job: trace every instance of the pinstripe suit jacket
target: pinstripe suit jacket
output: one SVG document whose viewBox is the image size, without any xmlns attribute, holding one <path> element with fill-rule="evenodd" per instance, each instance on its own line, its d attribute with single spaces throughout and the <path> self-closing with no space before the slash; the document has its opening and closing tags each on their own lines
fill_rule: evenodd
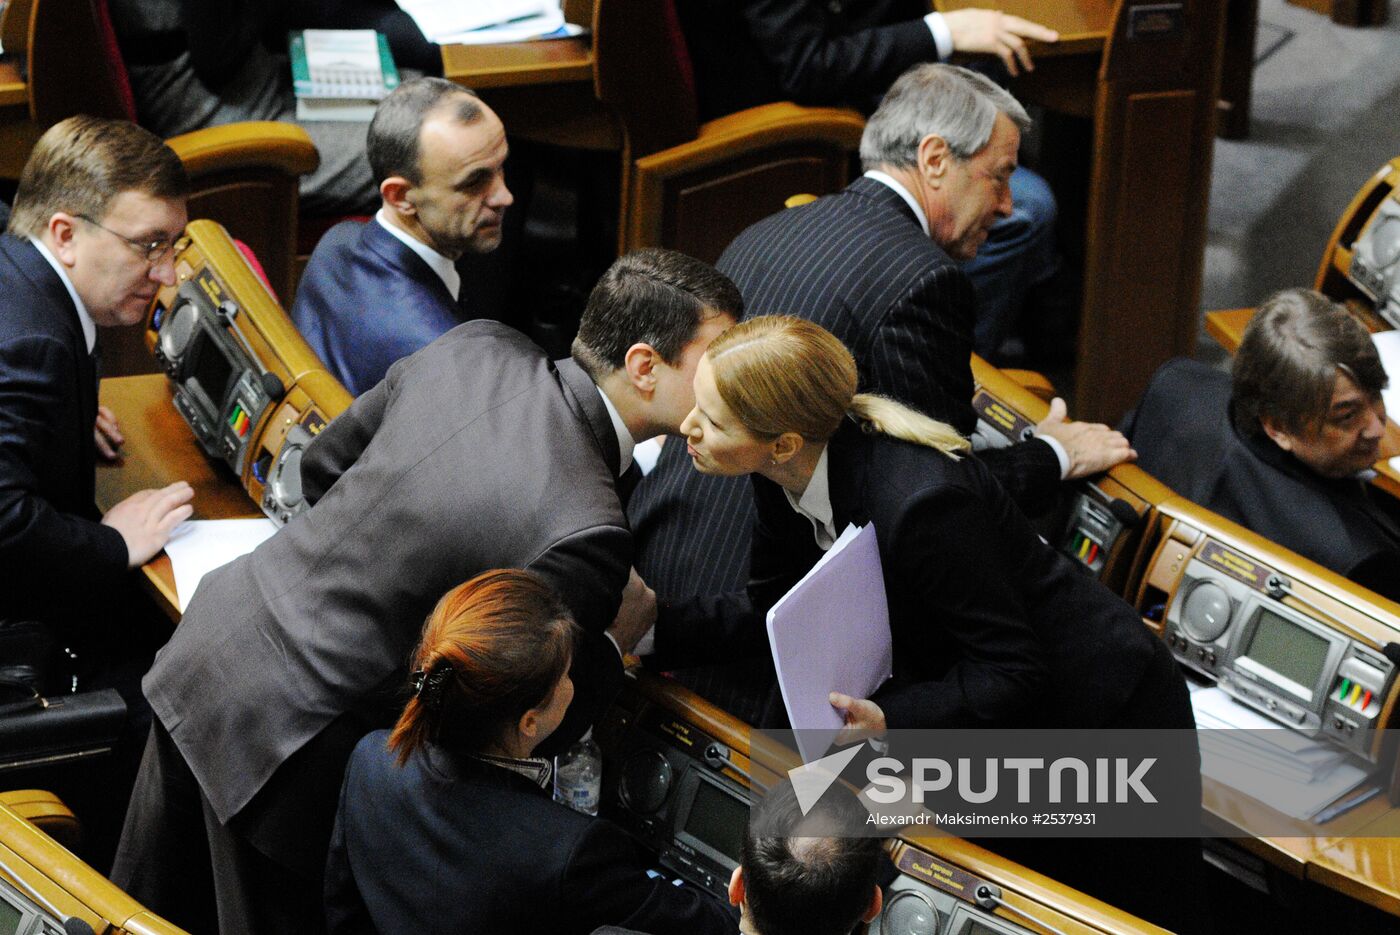
<svg viewBox="0 0 1400 935">
<path fill-rule="evenodd" d="M 744 231 L 723 253 L 717 267 L 734 281 L 744 297 L 747 315 L 790 314 L 809 319 L 830 330 L 851 349 L 861 373 L 862 389 L 896 397 L 970 434 L 977 420 L 971 405 L 973 382 L 969 365 L 975 298 L 969 281 L 958 267 L 923 231 L 900 195 L 878 181 L 861 177 L 839 193 L 769 217 Z M 682 445 L 668 443 L 658 464 L 633 493 L 628 510 L 637 549 L 637 568 L 663 601 L 736 590 L 746 584 L 753 508 L 747 479 L 704 477 L 693 470 Z M 1052 502 L 1059 478 L 1059 463 L 1047 443 L 1031 440 L 1008 448 L 981 452 L 978 456 L 1024 510 L 1036 513 Z"/>
</svg>

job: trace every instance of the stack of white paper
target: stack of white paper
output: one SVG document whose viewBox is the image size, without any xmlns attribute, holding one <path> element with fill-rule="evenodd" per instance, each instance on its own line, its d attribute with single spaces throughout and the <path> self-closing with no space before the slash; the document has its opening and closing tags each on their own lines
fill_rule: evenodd
<svg viewBox="0 0 1400 935">
<path fill-rule="evenodd" d="M 1314 740 L 1283 726 L 1242 705 L 1217 686 L 1193 691 L 1191 697 L 1200 739 L 1203 775 L 1244 793 L 1289 816 L 1304 820 L 1312 818 L 1341 796 L 1352 791 L 1366 779 L 1367 772 L 1355 764 L 1346 752 L 1328 743 Z"/>
<path fill-rule="evenodd" d="M 428 40 L 440 44 L 477 44 L 521 41 L 558 34 L 577 35 L 582 29 L 566 27 L 560 0 L 426 0 L 396 0 L 400 8 L 410 16 Z"/>
<path fill-rule="evenodd" d="M 807 575 L 776 603 L 767 613 L 767 628 L 781 694 L 805 763 L 821 757 L 844 724 L 827 699 L 833 690 L 858 698 L 869 698 L 892 673 L 892 643 L 888 609 L 874 524 L 860 528 L 849 525 Z"/>
<path fill-rule="evenodd" d="M 253 550 L 277 531 L 278 527 L 269 518 L 251 519 L 199 520 L 182 523 L 164 548 L 171 561 L 180 612 L 184 612 L 205 574 Z"/>
</svg>

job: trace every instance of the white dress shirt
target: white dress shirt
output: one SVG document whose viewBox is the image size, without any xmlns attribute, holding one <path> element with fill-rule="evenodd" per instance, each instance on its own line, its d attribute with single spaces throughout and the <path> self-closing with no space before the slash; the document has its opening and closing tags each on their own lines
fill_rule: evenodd
<svg viewBox="0 0 1400 935">
<path fill-rule="evenodd" d="M 76 308 L 85 340 L 87 352 L 92 355 L 96 341 L 96 325 L 85 305 L 68 276 L 65 268 L 40 240 L 31 238 L 30 241 L 55 271 L 67 290 Z"/>
<path fill-rule="evenodd" d="M 784 494 L 792 508 L 811 522 L 816 543 L 823 551 L 830 550 L 836 538 L 833 510 L 830 498 L 828 459 L 829 448 L 824 447 L 805 490 L 799 499 L 784 487 Z"/>
<path fill-rule="evenodd" d="M 381 207 L 374 217 L 376 222 L 425 261 L 443 282 L 454 301 L 459 299 L 461 279 L 453 261 L 439 253 L 431 247 L 416 239 L 389 220 L 389 215 L 386 208 Z"/>
</svg>

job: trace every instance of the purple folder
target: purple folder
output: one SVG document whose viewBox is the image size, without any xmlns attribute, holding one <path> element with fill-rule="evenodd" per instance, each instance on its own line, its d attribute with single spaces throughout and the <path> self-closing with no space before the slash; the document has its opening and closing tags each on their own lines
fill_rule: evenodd
<svg viewBox="0 0 1400 935">
<path fill-rule="evenodd" d="M 892 643 L 887 602 L 874 524 L 860 528 L 849 526 L 811 571 L 767 612 L 767 628 L 782 696 L 804 760 L 809 761 L 821 757 L 843 724 L 842 716 L 828 702 L 828 694 L 834 690 L 859 698 L 869 698 L 892 673 Z M 804 734 L 800 731 L 830 732 Z"/>
</svg>

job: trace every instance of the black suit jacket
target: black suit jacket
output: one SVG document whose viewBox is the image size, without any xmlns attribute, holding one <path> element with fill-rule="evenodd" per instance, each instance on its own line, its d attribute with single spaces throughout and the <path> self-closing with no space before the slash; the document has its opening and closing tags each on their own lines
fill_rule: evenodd
<svg viewBox="0 0 1400 935">
<path fill-rule="evenodd" d="M 602 924 L 614 923 L 660 935 L 731 935 L 736 928 L 728 908 L 707 892 L 647 877 L 645 857 L 621 829 L 608 820 L 584 816 L 550 800 L 548 793 L 509 770 L 429 746 L 400 768 L 385 747 L 387 731 L 365 736 L 354 752 L 347 771 L 326 874 L 327 913 L 330 931 L 339 935 L 365 932 L 550 933 L 586 935 Z"/>
<path fill-rule="evenodd" d="M 1173 723 L 1156 723 L 1144 708 L 1143 723 L 1123 723 L 1128 701 L 1152 664 L 1169 651 L 1145 629 L 1135 611 L 1042 540 L 977 458 L 953 460 L 932 449 L 866 433 L 849 419 L 828 444 L 828 474 L 835 525 L 875 523 L 894 642 L 894 677 L 875 696 L 892 728 L 1015 726 L 1087 728 L 1106 726 L 1190 728 L 1189 713 L 1172 712 Z M 821 555 L 808 520 L 793 510 L 776 483 L 753 476 L 757 516 L 752 553 L 752 575 L 747 591 L 667 607 L 657 627 L 657 661 L 664 666 L 729 654 L 768 652 L 764 616 L 768 608 L 806 573 Z"/>
<path fill-rule="evenodd" d="M 88 354 L 76 308 L 61 279 L 32 243 L 7 234 L 0 237 L 0 399 L 0 563 L 6 570 L 6 586 L 0 589 L 0 619 L 26 617 L 61 618 L 85 609 L 82 595 L 107 596 L 126 571 L 128 552 L 119 532 L 102 524 L 94 502 L 95 447 L 93 433 L 97 407 L 95 360 Z"/>
<path fill-rule="evenodd" d="M 389 376 L 333 421 L 306 450 L 302 465 L 303 488 L 313 506 L 256 549 L 204 577 L 175 634 L 158 656 L 142 687 L 222 822 L 239 813 L 285 761 L 342 714 L 377 715 L 401 705 L 407 662 L 428 613 L 447 590 L 490 568 L 524 567 L 542 574 L 560 593 L 587 634 L 574 659 L 579 690 L 568 724 L 593 715 L 608 700 L 603 680 L 621 678 L 618 654 L 601 634 L 614 618 L 631 561 L 631 544 L 616 491 L 619 453 L 616 433 L 595 385 L 572 359 L 554 364 L 523 335 L 494 321 L 467 322 L 390 369 Z M 327 770 L 328 799 L 333 802 L 340 776 Z"/>
<path fill-rule="evenodd" d="M 862 389 L 891 396 L 914 406 L 968 434 L 976 427 L 970 359 L 975 298 L 968 277 L 923 231 L 901 196 L 879 181 L 861 177 L 840 193 L 773 215 L 744 231 L 723 253 L 717 267 L 735 282 L 745 299 L 746 315 L 787 314 L 806 318 L 830 330 L 851 349 L 860 372 Z M 748 483 L 744 479 L 704 477 L 693 470 L 681 444 L 667 444 L 656 468 L 640 483 L 627 509 L 637 544 L 639 572 L 665 601 L 741 588 L 746 580 L 752 510 Z M 1053 502 L 1059 483 L 1059 462 L 1046 442 L 1034 440 L 1006 448 L 983 451 L 978 455 L 1026 511 L 1036 513 Z"/>
<path fill-rule="evenodd" d="M 1156 372 L 1137 410 L 1123 426 L 1139 455 L 1139 465 L 1183 496 L 1283 546 L 1393 600 L 1400 600 L 1400 512 L 1393 499 L 1379 494 L 1368 484 L 1356 478 L 1330 479 L 1321 477 L 1263 436 L 1249 436 L 1237 431 L 1230 417 L 1231 380 L 1226 373 L 1191 360 L 1175 358 Z"/>
<path fill-rule="evenodd" d="M 926 0 L 678 0 L 678 12 L 696 74 L 697 91 L 704 120 L 768 102 L 786 100 L 817 106 L 842 104 L 870 112 L 893 81 L 914 64 L 938 60 L 937 45 L 922 18 L 930 9 Z"/>
</svg>

